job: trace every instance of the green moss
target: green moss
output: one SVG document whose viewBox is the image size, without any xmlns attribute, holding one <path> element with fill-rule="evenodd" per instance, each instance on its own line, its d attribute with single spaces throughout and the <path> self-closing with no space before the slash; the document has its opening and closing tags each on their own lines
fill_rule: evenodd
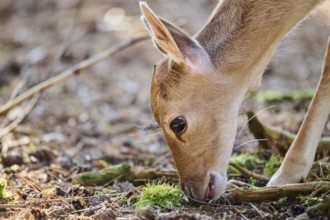
<svg viewBox="0 0 330 220">
<path fill-rule="evenodd" d="M 263 173 L 267 176 L 272 176 L 280 166 L 283 159 L 279 156 L 275 155 L 273 155 L 268 159 L 270 160 L 266 161 L 264 166 Z"/>
<path fill-rule="evenodd" d="M 300 101 L 311 100 L 314 94 L 314 90 L 312 89 L 308 89 L 304 90 L 293 91 L 289 92 L 285 91 L 281 91 L 275 90 L 277 91 L 272 90 L 266 91 L 257 95 L 257 97 L 265 103 L 268 104 L 275 102 L 286 101 Z"/>
<path fill-rule="evenodd" d="M 297 197 L 299 198 L 298 199 L 308 206 L 309 207 L 316 205 L 322 202 L 322 198 L 320 197 L 313 197 L 310 195 L 301 195 Z"/>
<path fill-rule="evenodd" d="M 155 158 L 153 157 L 149 157 L 151 158 L 146 158 L 144 161 L 144 166 L 145 166 L 149 167 L 153 165 L 155 161 Z"/>
<path fill-rule="evenodd" d="M 323 173 L 326 178 L 330 178 L 330 164 L 324 164 L 323 169 Z"/>
<path fill-rule="evenodd" d="M 75 184 L 80 184 L 84 186 L 91 185 L 102 185 L 114 180 L 114 179 L 119 178 L 123 178 L 125 177 L 127 179 L 131 178 L 132 174 L 131 170 L 131 166 L 128 164 L 122 163 L 124 164 L 121 164 L 110 166 L 98 171 L 94 171 L 86 172 L 78 174 L 72 176 L 72 182 Z"/>
<path fill-rule="evenodd" d="M 165 184 L 156 184 L 158 185 L 149 184 L 145 186 L 141 189 L 141 194 L 138 200 L 134 205 L 135 208 L 138 209 L 148 206 L 157 206 L 163 208 L 172 208 L 180 206 L 184 204 L 185 202 L 184 198 L 183 193 L 179 187 L 164 183 Z"/>
<path fill-rule="evenodd" d="M 276 171 L 279 167 L 283 159 L 282 157 L 276 155 L 272 155 L 267 161 L 263 160 L 262 160 L 255 154 L 242 153 L 242 154 L 237 155 L 233 155 L 230 159 L 230 161 L 236 163 L 249 170 L 253 171 L 256 167 L 256 165 L 259 165 L 263 167 L 263 173 L 267 176 L 272 176 Z M 230 166 L 229 165 L 228 172 L 228 173 L 235 174 L 239 174 L 240 172 L 236 169 Z M 329 166 L 329 172 L 330 170 L 330 164 Z"/>
<path fill-rule="evenodd" d="M 7 181 L 4 179 L 0 179 L 0 198 L 5 199 L 7 197 L 6 193 Z"/>
<path fill-rule="evenodd" d="M 230 161 L 238 164 L 245 168 L 250 170 L 254 170 L 255 169 L 255 165 L 258 164 L 262 163 L 262 160 L 259 159 L 257 155 L 253 154 L 244 153 L 237 155 L 233 155 L 230 159 Z M 241 173 L 237 170 L 237 169 L 230 166 L 229 165 L 228 172 L 228 173 L 237 174 Z"/>
</svg>

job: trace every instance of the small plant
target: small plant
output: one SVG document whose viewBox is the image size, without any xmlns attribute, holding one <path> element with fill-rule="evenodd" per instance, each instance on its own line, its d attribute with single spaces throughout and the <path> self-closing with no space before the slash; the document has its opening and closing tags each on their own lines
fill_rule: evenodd
<svg viewBox="0 0 330 220">
<path fill-rule="evenodd" d="M 6 191 L 7 183 L 5 179 L 0 179 L 0 198 L 3 199 L 7 198 Z"/>
<path fill-rule="evenodd" d="M 275 155 L 273 155 L 269 158 L 268 162 L 267 160 L 264 166 L 263 173 L 267 176 L 272 176 L 280 166 L 283 159 L 279 156 Z"/>
<path fill-rule="evenodd" d="M 145 186 L 141 189 L 141 193 L 139 198 L 138 200 L 134 205 L 135 208 L 138 209 L 148 206 L 157 206 L 163 208 L 172 208 L 180 206 L 186 203 L 184 199 L 183 193 L 179 187 L 177 186 L 173 186 L 169 184 L 165 183 L 161 184 L 156 184 L 158 185 L 149 184 Z"/>
<path fill-rule="evenodd" d="M 230 159 L 230 161 L 236 163 L 249 170 L 253 170 L 256 168 L 256 164 L 258 164 L 262 163 L 262 160 L 259 159 L 257 155 L 253 154 L 244 153 L 237 155 L 233 155 Z M 238 174 L 240 173 L 236 168 L 229 166 L 228 171 L 228 173 Z"/>
<path fill-rule="evenodd" d="M 322 202 L 322 198 L 320 197 L 314 197 L 311 195 L 299 195 L 298 198 L 299 200 L 309 207 L 316 205 Z"/>
<path fill-rule="evenodd" d="M 324 164 L 323 167 L 323 171 L 324 177 L 329 178 L 330 178 L 330 164 Z"/>
</svg>

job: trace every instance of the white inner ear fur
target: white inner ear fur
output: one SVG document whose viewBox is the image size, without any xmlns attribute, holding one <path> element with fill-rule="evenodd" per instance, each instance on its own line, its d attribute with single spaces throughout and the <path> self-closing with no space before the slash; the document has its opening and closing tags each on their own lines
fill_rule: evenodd
<svg viewBox="0 0 330 220">
<path fill-rule="evenodd" d="M 154 45 L 163 53 L 167 55 L 175 62 L 179 64 L 186 64 L 195 72 L 203 73 L 208 72 L 213 72 L 215 68 L 212 63 L 207 52 L 200 46 L 197 40 L 193 39 L 176 27 L 169 23 L 164 24 L 158 17 L 149 7 L 145 2 L 140 2 L 141 11 L 143 15 L 141 18 L 143 22 L 147 28 L 152 38 Z M 169 29 L 165 26 L 169 26 Z"/>
<path fill-rule="evenodd" d="M 212 63 L 208 53 L 201 47 L 195 48 L 197 47 L 188 47 L 190 48 L 186 48 L 186 50 L 184 54 L 187 55 L 183 58 L 185 59 L 185 63 L 192 69 L 197 72 L 201 73 L 210 72 L 214 72 L 215 70 L 214 66 Z M 196 44 L 198 45 L 197 41 Z"/>
<path fill-rule="evenodd" d="M 143 20 L 152 37 L 154 43 L 161 51 L 162 52 L 168 54 L 174 60 L 179 63 L 183 62 L 183 55 L 179 49 L 172 35 L 162 22 L 161 22 L 159 18 L 149 7 L 145 2 L 140 2 L 140 6 L 143 16 L 142 20 Z"/>
</svg>

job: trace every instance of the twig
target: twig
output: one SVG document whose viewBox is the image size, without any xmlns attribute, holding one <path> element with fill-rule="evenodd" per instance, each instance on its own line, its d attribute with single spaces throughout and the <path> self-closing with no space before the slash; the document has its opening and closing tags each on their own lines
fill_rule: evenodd
<svg viewBox="0 0 330 220">
<path fill-rule="evenodd" d="M 246 112 L 249 119 L 248 125 L 250 130 L 254 136 L 258 139 L 268 139 L 268 142 L 259 142 L 260 145 L 266 147 L 270 148 L 282 155 L 285 155 L 291 144 L 295 138 L 296 135 L 289 132 L 276 127 L 271 126 L 261 122 L 257 117 L 254 117 L 255 114 L 252 112 Z M 322 137 L 318 145 L 317 152 L 321 153 L 325 151 L 330 151 L 330 137 Z"/>
<path fill-rule="evenodd" d="M 43 192 L 43 188 L 35 183 L 31 180 L 22 176 L 21 176 L 17 174 L 16 175 L 17 177 L 23 181 L 29 186 L 35 190 L 36 191 L 41 193 Z"/>
<path fill-rule="evenodd" d="M 36 201 L 26 201 L 25 203 L 21 204 L 14 204 L 16 203 L 10 204 L 0 204 L 0 209 L 4 208 L 5 210 L 6 208 L 15 209 L 28 208 L 28 207 L 40 205 L 44 203 L 59 202 L 64 202 L 66 205 L 68 201 L 72 201 L 76 199 L 85 198 L 83 197 L 73 197 L 71 198 L 62 198 L 48 199 L 44 199 L 46 200 L 39 199 Z"/>
<path fill-rule="evenodd" d="M 321 202 L 315 205 L 308 208 L 307 211 L 308 214 L 311 215 L 318 213 L 322 211 L 329 211 L 330 209 L 330 196 L 326 196 Z"/>
<path fill-rule="evenodd" d="M 318 190 L 318 193 L 322 193 L 330 191 L 330 181 L 321 181 L 319 182 L 300 183 L 294 184 L 290 184 L 274 186 L 266 187 L 253 187 L 249 188 L 245 187 L 233 189 L 228 193 L 223 196 L 232 201 L 241 202 L 260 202 L 269 201 L 285 197 L 289 197 L 293 198 L 299 195 L 305 195 L 310 194 Z"/>
<path fill-rule="evenodd" d="M 0 204 L 0 208 L 3 209 L 14 209 L 25 208 L 28 206 L 25 204 Z"/>
<path fill-rule="evenodd" d="M 72 76 L 77 75 L 83 70 L 103 60 L 108 57 L 117 53 L 135 44 L 144 40 L 149 39 L 149 36 L 138 37 L 129 39 L 102 52 L 88 59 L 83 61 L 63 72 L 37 85 L 31 88 L 19 96 L 0 107 L 0 115 L 6 114 L 10 110 L 20 104 L 25 100 L 31 98 L 35 94 L 41 92 L 50 87 Z"/>
<path fill-rule="evenodd" d="M 49 78 L 52 74 L 52 72 L 55 66 L 57 66 L 60 60 L 60 59 L 69 47 L 71 43 L 75 33 L 77 25 L 79 21 L 83 2 L 82 0 L 79 0 L 76 7 L 74 16 L 72 22 L 72 24 L 69 30 L 62 43 L 58 49 L 53 62 L 49 65 L 48 69 L 45 74 L 46 78 Z"/>
<path fill-rule="evenodd" d="M 9 98 L 9 100 L 11 100 L 15 98 L 19 93 L 21 89 L 25 86 L 27 82 L 27 78 L 29 77 L 25 76 L 17 85 L 14 89 Z"/>
<path fill-rule="evenodd" d="M 229 162 L 229 165 L 237 169 L 242 173 L 248 176 L 252 177 L 256 179 L 264 182 L 268 182 L 270 179 L 269 177 L 255 173 L 246 169 L 238 164 L 233 162 Z"/>
<path fill-rule="evenodd" d="M 25 76 L 16 86 L 10 96 L 8 100 L 9 101 L 14 99 L 19 93 L 21 89 L 25 86 L 27 82 L 27 78 L 29 77 Z M 8 116 L 6 117 L 2 120 L 0 127 L 0 130 L 4 129 L 5 128 L 7 127 L 5 126 L 11 126 L 7 124 L 11 123 L 9 122 L 11 121 Z"/>
<path fill-rule="evenodd" d="M 108 183 L 116 179 L 119 179 L 123 181 L 146 180 L 152 180 L 160 178 L 165 176 L 170 178 L 174 177 L 178 177 L 177 171 L 174 169 L 164 169 L 160 170 L 158 169 L 148 168 L 136 166 L 133 167 L 128 164 L 123 163 L 121 164 L 115 165 L 107 167 L 101 170 L 86 172 L 77 174 L 72 176 L 72 182 L 75 184 L 79 184 L 84 186 L 88 186 L 103 185 Z"/>
<path fill-rule="evenodd" d="M 36 104 L 38 102 L 40 95 L 40 93 L 39 93 L 35 95 L 24 109 L 22 113 L 18 116 L 17 117 L 17 118 L 4 128 L 0 130 L 0 139 L 1 139 L 10 132 L 14 129 L 20 124 L 33 108 Z"/>
</svg>

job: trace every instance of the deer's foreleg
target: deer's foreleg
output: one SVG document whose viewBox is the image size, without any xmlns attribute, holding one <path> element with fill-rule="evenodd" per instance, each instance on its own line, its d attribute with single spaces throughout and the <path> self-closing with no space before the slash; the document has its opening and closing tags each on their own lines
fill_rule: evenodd
<svg viewBox="0 0 330 220">
<path fill-rule="evenodd" d="M 268 184 L 269 185 L 273 185 L 298 182 L 302 180 L 308 175 L 314 160 L 316 149 L 326 123 L 330 113 L 330 36 L 329 38 L 327 48 L 324 59 L 323 69 L 319 83 L 302 125 L 299 130 L 298 134 L 287 153 L 281 166 L 272 177 Z"/>
</svg>

